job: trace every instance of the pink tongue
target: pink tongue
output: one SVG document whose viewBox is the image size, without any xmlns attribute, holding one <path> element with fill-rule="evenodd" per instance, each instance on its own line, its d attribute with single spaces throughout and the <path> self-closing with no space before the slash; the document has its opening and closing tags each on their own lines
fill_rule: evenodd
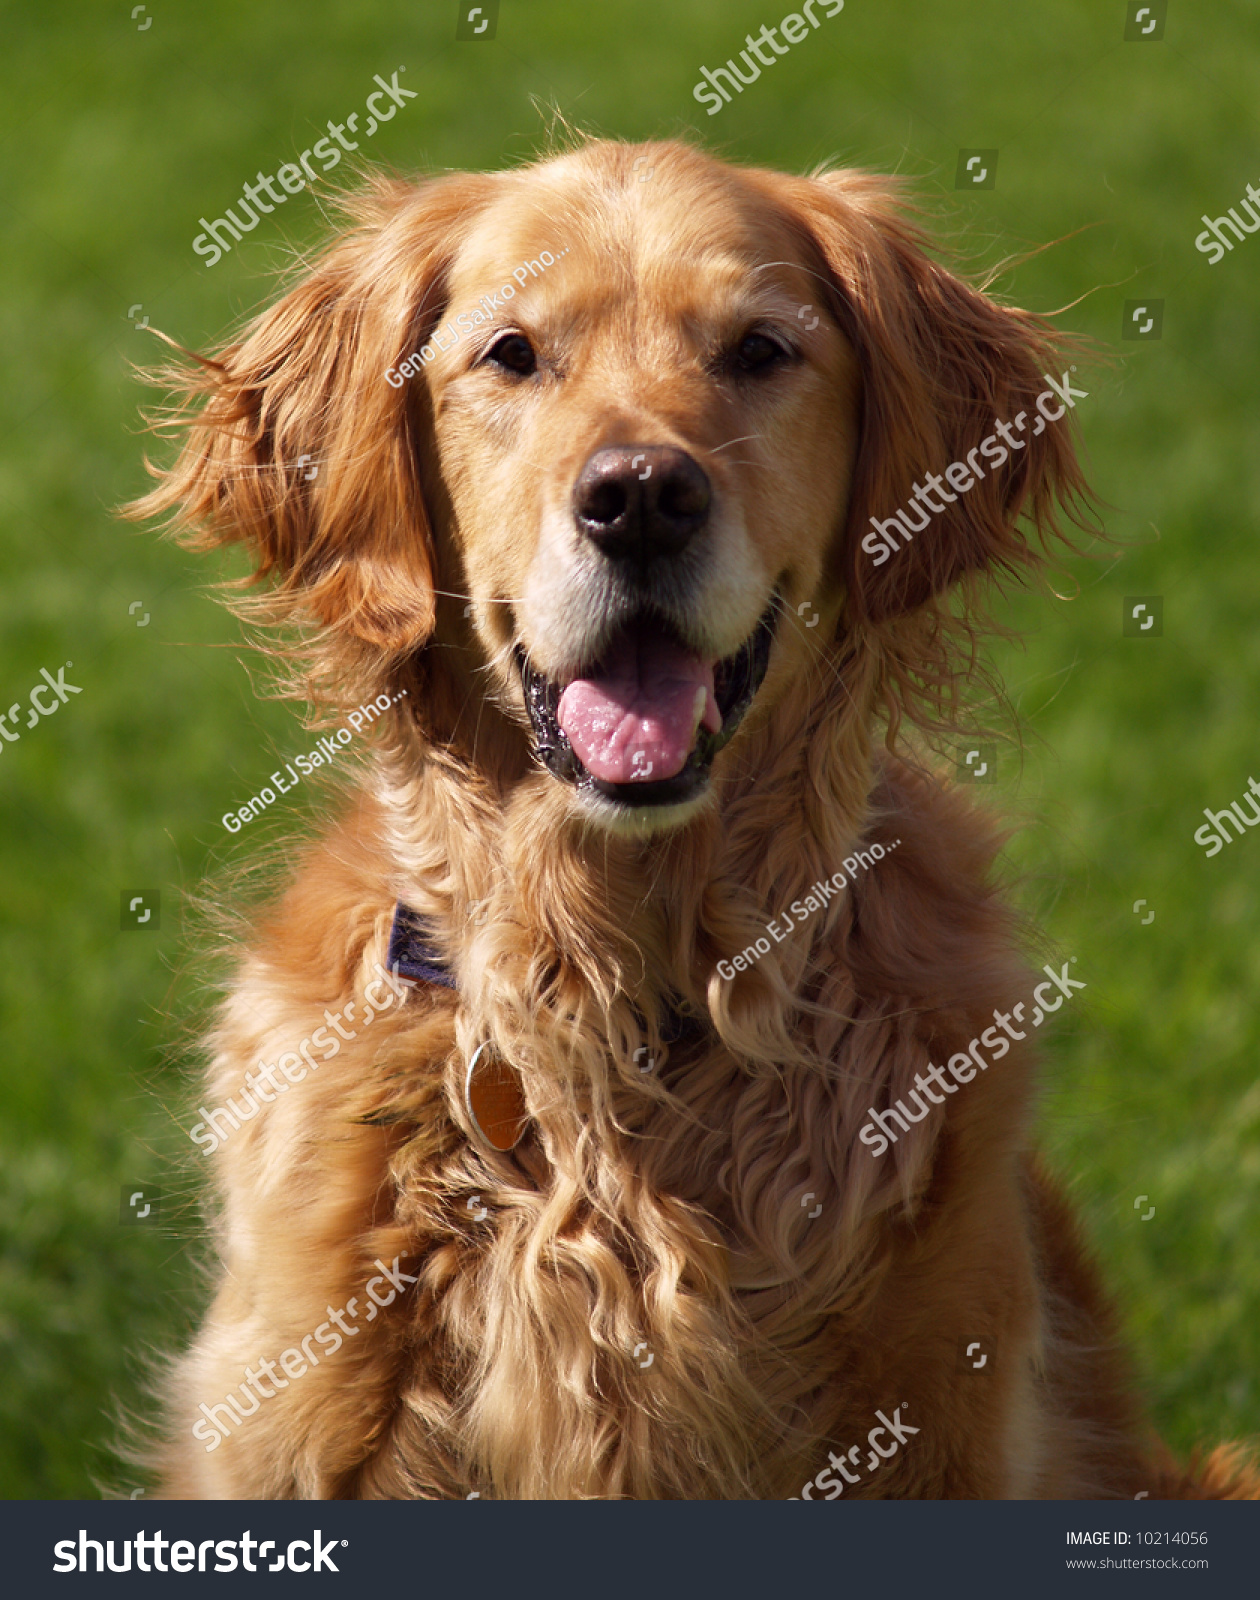
<svg viewBox="0 0 1260 1600">
<path fill-rule="evenodd" d="M 713 666 L 660 634 L 623 635 L 613 646 L 598 676 L 575 679 L 564 691 L 558 704 L 558 721 L 588 773 L 609 783 L 652 782 L 676 776 L 688 761 L 700 725 L 718 733 L 723 724 L 714 695 Z"/>
</svg>

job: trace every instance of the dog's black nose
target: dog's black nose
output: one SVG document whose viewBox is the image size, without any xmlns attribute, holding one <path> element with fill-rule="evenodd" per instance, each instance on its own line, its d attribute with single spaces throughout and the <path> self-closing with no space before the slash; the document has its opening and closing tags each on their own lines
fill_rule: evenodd
<svg viewBox="0 0 1260 1600">
<path fill-rule="evenodd" d="M 671 446 L 625 446 L 601 448 L 588 459 L 576 482 L 572 497 L 577 528 L 610 558 L 644 562 L 677 554 L 707 522 L 713 492 L 707 475 L 689 454 Z"/>
</svg>

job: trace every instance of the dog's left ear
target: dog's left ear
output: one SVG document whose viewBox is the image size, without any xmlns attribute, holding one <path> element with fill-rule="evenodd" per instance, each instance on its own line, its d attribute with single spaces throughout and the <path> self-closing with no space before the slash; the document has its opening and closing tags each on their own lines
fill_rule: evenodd
<svg viewBox="0 0 1260 1600">
<path fill-rule="evenodd" d="M 895 181 L 856 171 L 838 171 L 810 180 L 788 179 L 779 193 L 817 244 L 835 315 L 859 354 L 863 381 L 861 428 L 841 571 L 853 620 L 880 622 L 917 608 L 945 591 L 966 573 L 983 570 L 1024 573 L 1044 560 L 1019 527 L 1022 518 L 1045 540 L 1062 532 L 1057 513 L 1082 526 L 1088 494 L 1073 446 L 1071 408 L 1082 393 L 1079 387 L 1060 399 L 1074 373 L 1059 355 L 1060 341 L 1050 323 L 1030 313 L 1000 306 L 930 259 L 924 238 L 897 202 Z"/>
<path fill-rule="evenodd" d="M 195 357 L 196 369 L 167 367 L 151 380 L 183 394 L 186 404 L 174 419 L 188 434 L 178 460 L 167 470 L 151 468 L 160 485 L 125 510 L 135 519 L 172 511 L 184 542 L 197 549 L 240 541 L 256 563 L 252 581 L 277 577 L 268 615 L 302 614 L 344 639 L 395 657 L 424 643 L 432 631 L 435 611 L 435 556 L 421 475 L 428 397 L 425 378 L 398 375 L 397 365 L 422 345 L 444 312 L 446 270 L 459 240 L 493 188 L 491 176 L 458 174 L 418 185 L 378 177 L 341 203 L 354 224 L 314 265 L 298 285 L 213 359 Z"/>
</svg>

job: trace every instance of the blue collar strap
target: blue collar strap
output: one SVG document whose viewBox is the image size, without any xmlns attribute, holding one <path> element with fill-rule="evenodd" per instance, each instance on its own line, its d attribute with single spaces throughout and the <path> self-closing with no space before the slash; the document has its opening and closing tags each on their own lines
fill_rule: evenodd
<svg viewBox="0 0 1260 1600">
<path fill-rule="evenodd" d="M 458 987 L 449 968 L 432 949 L 430 930 L 425 920 L 401 902 L 397 903 L 389 940 L 387 966 L 401 977 L 417 982 L 424 982 L 452 989 Z"/>
<path fill-rule="evenodd" d="M 448 965 L 434 949 L 430 927 L 424 918 L 401 902 L 397 903 L 389 940 L 387 966 L 403 978 L 457 990 L 457 983 Z M 666 1013 L 659 1030 L 662 1042 L 671 1046 L 699 1037 L 707 1031 L 705 1021 L 672 1005 Z"/>
</svg>

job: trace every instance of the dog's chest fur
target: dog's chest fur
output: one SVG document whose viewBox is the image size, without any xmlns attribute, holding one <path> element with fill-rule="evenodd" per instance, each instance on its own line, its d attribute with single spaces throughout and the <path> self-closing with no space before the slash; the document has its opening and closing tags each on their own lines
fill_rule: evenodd
<svg viewBox="0 0 1260 1600">
<path fill-rule="evenodd" d="M 609 1119 L 542 1112 L 517 1161 L 480 1153 L 456 1131 L 454 1147 L 438 1162 L 404 1147 L 394 1161 L 401 1227 L 419 1244 L 416 1320 L 424 1342 L 418 1387 L 440 1381 L 449 1401 L 448 1447 L 468 1468 L 470 1486 L 514 1496 L 779 1494 L 804 1444 L 818 1438 L 820 1379 L 843 1368 L 842 1322 L 854 1317 L 872 1285 L 872 1271 L 841 1244 L 837 1189 L 805 1131 L 833 1109 L 825 1086 L 746 1079 L 723 1050 L 707 1042 L 670 1076 L 695 1121 L 686 1127 L 671 1106 L 638 1107 L 637 1129 L 620 1133 Z M 407 1474 L 419 1465 L 399 1446 L 394 1470 Z M 752 1128 L 763 1129 L 755 1154 L 747 1148 Z"/>
<path fill-rule="evenodd" d="M 617 907 L 599 914 L 571 883 L 566 906 L 601 939 L 585 964 L 563 965 L 544 933 L 556 889 L 509 877 L 461 974 L 459 994 L 425 988 L 363 1032 L 300 1090 L 244 1128 L 224 1153 L 227 1186 L 283 1213 L 302 1266 L 287 1277 L 261 1246 L 254 1212 L 227 1217 L 225 1316 L 243 1321 L 220 1362 L 214 1332 L 202 1338 L 198 1393 L 225 1393 L 261 1343 L 278 1351 L 360 1290 L 376 1261 L 398 1257 L 415 1284 L 339 1356 L 267 1408 L 249 1444 L 227 1443 L 214 1463 L 249 1465 L 227 1492 L 405 1497 L 780 1497 L 797 1493 L 834 1449 L 863 1440 L 879 1409 L 927 1416 L 949 1378 L 961 1290 L 932 1265 L 954 1239 L 993 1269 L 966 1290 L 966 1316 L 1028 1341 L 1034 1298 L 1015 1159 L 1029 1088 L 1024 1066 L 982 1085 L 879 1162 L 856 1139 L 868 1107 L 904 1092 L 928 1045 L 941 1052 L 977 1033 L 981 1017 L 1016 981 L 1004 913 L 978 899 L 964 869 L 916 852 L 914 806 L 904 803 L 892 825 L 903 842 L 883 873 L 824 912 L 779 968 L 809 1005 L 786 1007 L 760 968 L 743 991 L 697 992 L 683 949 L 700 971 L 747 942 L 747 921 L 709 893 L 682 938 L 666 923 L 617 939 Z M 354 995 L 382 951 L 392 907 L 379 901 L 381 824 L 358 819 L 330 840 L 271 928 L 264 967 L 238 993 L 215 1088 L 227 1092 L 260 1042 L 255 1018 L 269 1012 L 269 1038 L 301 1035 L 329 994 Z M 898 881 L 915 885 L 917 922 L 944 950 L 938 997 L 888 995 L 864 968 L 863 921 L 890 943 Z M 465 1063 L 487 1041 L 519 1072 L 532 1129 L 510 1156 L 487 1150 L 461 1108 Z M 628 947 L 646 953 L 647 989 L 709 1004 L 709 1031 L 670 1052 L 614 970 Z M 867 1489 L 882 1495 L 948 1492 L 921 1472 L 942 1453 L 905 1449 Z M 1000 1492 L 1001 1449 L 981 1413 L 950 1422 L 961 1437 L 976 1430 L 973 1492 Z M 826 865 L 797 835 L 790 842 L 803 879 L 757 891 L 761 905 L 798 893 Z M 961 924 L 981 957 L 963 993 L 945 958 Z M 654 1069 L 643 1075 L 635 1054 L 645 1039 Z M 274 1418 L 278 1455 L 259 1450 Z M 425 863 L 406 863 L 413 891 Z M 312 929 L 329 933 L 312 959 Z"/>
</svg>

